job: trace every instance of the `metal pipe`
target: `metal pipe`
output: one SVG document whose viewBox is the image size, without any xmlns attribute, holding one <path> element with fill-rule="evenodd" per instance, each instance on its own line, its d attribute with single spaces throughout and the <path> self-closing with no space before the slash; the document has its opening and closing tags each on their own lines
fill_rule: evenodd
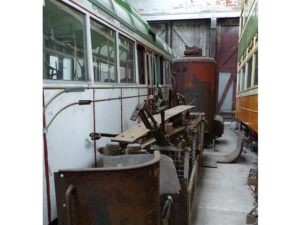
<svg viewBox="0 0 300 225">
<path fill-rule="evenodd" d="M 51 203 L 50 190 L 50 186 L 49 169 L 48 153 L 47 138 L 45 133 L 43 134 L 44 152 L 44 162 L 46 181 L 46 185 L 47 203 L 47 207 L 48 219 L 48 223 L 52 222 L 51 221 Z M 43 113 L 43 127 L 45 128 L 46 126 L 45 113 Z M 44 93 L 43 95 L 43 105 L 44 103 Z"/>
<path fill-rule="evenodd" d="M 93 102 L 93 128 L 93 132 L 96 133 L 96 115 L 95 102 Z M 97 150 L 96 145 L 96 140 L 93 141 L 94 155 L 94 164 L 96 168 L 97 166 L 97 158 L 96 154 Z M 93 101 L 95 100 L 95 90 L 93 90 Z"/>
<path fill-rule="evenodd" d="M 136 95 L 134 96 L 122 97 L 110 98 L 95 100 L 80 100 L 76 102 L 71 103 L 67 105 L 58 111 L 52 118 L 48 124 L 45 128 L 44 132 L 48 132 L 47 131 L 49 127 L 55 119 L 61 112 L 70 107 L 74 105 L 82 105 L 82 101 L 86 102 L 90 104 L 91 103 L 102 102 L 107 101 L 120 100 L 124 99 L 135 98 L 141 96 L 148 96 L 146 95 Z M 86 103 L 85 105 L 87 105 Z"/>
<path fill-rule="evenodd" d="M 51 102 L 56 98 L 66 92 L 65 90 L 64 90 L 60 92 L 56 94 L 56 95 L 52 97 L 52 100 L 51 98 L 45 106 L 44 105 L 43 111 L 44 113 L 46 109 Z"/>
<path fill-rule="evenodd" d="M 193 187 L 194 181 L 195 180 L 196 172 L 198 172 L 198 165 L 199 159 L 199 155 L 198 155 L 195 161 L 190 177 L 190 180 L 188 186 L 188 192 L 191 192 Z"/>
<path fill-rule="evenodd" d="M 67 105 L 60 110 L 53 116 L 51 120 L 45 128 L 45 132 L 46 132 L 51 124 L 54 120 L 61 112 L 70 107 L 74 105 L 76 105 L 80 103 L 78 102 L 74 102 L 76 103 L 72 103 Z"/>
<path fill-rule="evenodd" d="M 75 186 L 71 184 L 72 185 L 69 185 L 66 191 L 66 202 L 67 218 L 67 223 L 68 225 L 72 225 L 71 216 L 71 195 L 74 190 L 75 190 Z"/>
<path fill-rule="evenodd" d="M 56 98 L 64 93 L 77 92 L 83 92 L 85 91 L 84 87 L 65 87 L 64 90 L 58 93 L 50 99 L 46 105 L 44 106 L 43 111 L 44 113 L 46 109 L 55 98 L 56 100 Z"/>
<path fill-rule="evenodd" d="M 87 90 L 90 89 L 133 89 L 131 88 L 144 89 L 153 87 L 157 87 L 154 85 L 151 85 L 147 86 L 112 86 L 98 87 L 94 87 L 88 86 L 90 87 L 86 86 L 88 87 L 81 87 Z M 54 90 L 61 89 L 65 90 L 67 88 L 65 87 L 57 86 L 54 86 L 50 87 L 43 87 L 43 89 L 48 90 Z M 162 87 L 164 88 L 171 87 L 171 85 L 163 85 Z"/>
</svg>

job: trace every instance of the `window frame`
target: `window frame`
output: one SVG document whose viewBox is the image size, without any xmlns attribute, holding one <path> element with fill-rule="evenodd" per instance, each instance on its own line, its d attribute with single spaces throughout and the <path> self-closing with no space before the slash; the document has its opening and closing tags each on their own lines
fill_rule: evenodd
<svg viewBox="0 0 300 225">
<path fill-rule="evenodd" d="M 88 61 L 88 49 L 87 45 L 88 41 L 86 33 L 87 33 L 86 19 L 87 15 L 86 13 L 76 8 L 71 5 L 56 1 L 48 0 L 48 1 L 67 13 L 73 16 L 78 16 L 82 17 L 83 43 L 83 50 L 84 58 L 83 56 L 84 68 L 84 80 L 75 80 L 53 79 L 49 79 L 44 77 L 44 74 L 47 69 L 45 65 L 46 61 L 46 55 L 50 53 L 45 51 L 45 41 L 44 37 L 43 38 L 43 83 L 48 84 L 86 84 L 90 82 L 90 78 L 88 66 L 89 66 Z M 61 54 L 55 55 L 55 56 L 59 57 L 63 55 L 63 53 L 59 53 Z M 43 8 L 43 12 L 44 14 L 44 9 L 46 6 L 44 3 Z M 44 36 L 44 30 L 43 31 L 43 36 Z"/>
<path fill-rule="evenodd" d="M 91 25 L 91 21 L 93 21 L 106 28 L 109 29 L 114 32 L 114 37 L 115 43 L 114 41 L 115 59 L 115 65 L 114 63 L 115 69 L 116 81 L 114 82 L 110 82 L 96 81 L 95 79 L 94 68 L 94 64 L 92 48 L 91 26 L 89 30 L 90 34 L 89 42 L 90 40 L 90 50 L 92 69 L 92 73 L 91 75 L 93 79 L 92 79 L 94 84 L 106 84 L 115 85 L 119 83 L 118 63 L 117 50 L 117 34 L 118 32 L 114 29 L 97 20 L 93 18 L 90 18 L 88 22 L 89 24 L 90 25 Z"/>
<path fill-rule="evenodd" d="M 117 34 L 117 58 L 118 64 L 117 62 L 118 68 L 118 84 L 123 85 L 138 85 L 138 80 L 136 68 L 137 69 L 136 63 L 137 65 L 137 46 L 136 41 L 131 38 L 127 35 L 122 32 L 116 32 Z M 133 43 L 133 58 L 134 56 L 133 63 L 133 70 L 134 74 L 133 76 L 135 80 L 134 82 L 121 82 L 121 74 L 120 67 L 121 69 L 120 62 L 121 62 L 120 57 L 120 35 L 127 39 Z"/>
<path fill-rule="evenodd" d="M 253 71 L 253 55 L 251 55 L 247 58 L 249 59 L 246 61 L 247 72 L 246 77 L 245 90 L 248 90 L 252 88 L 253 87 L 252 83 Z M 249 69 L 250 60 L 251 62 L 251 73 L 249 74 L 250 67 Z M 250 75 L 250 80 L 249 78 Z"/>
<path fill-rule="evenodd" d="M 258 87 L 258 72 L 259 74 L 258 67 L 258 50 L 256 50 L 253 54 L 253 59 L 254 57 L 253 62 L 254 60 L 253 65 L 253 72 L 252 83 L 252 87 Z M 256 70 L 257 68 L 257 84 L 255 84 L 255 80 Z"/>
</svg>

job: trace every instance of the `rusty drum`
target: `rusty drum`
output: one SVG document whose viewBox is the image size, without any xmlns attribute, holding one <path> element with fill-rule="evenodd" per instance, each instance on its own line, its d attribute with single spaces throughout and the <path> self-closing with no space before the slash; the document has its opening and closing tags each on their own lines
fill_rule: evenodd
<svg viewBox="0 0 300 225">
<path fill-rule="evenodd" d="M 79 169 L 61 170 L 55 173 L 55 182 L 58 217 L 58 224 L 61 225 L 121 225 L 159 225 L 160 206 L 159 179 L 159 169 L 160 153 L 157 151 L 152 154 L 129 155 L 111 156 L 103 156 L 100 162 L 100 167 L 94 168 Z"/>
<path fill-rule="evenodd" d="M 207 130 L 211 133 L 215 113 L 216 101 L 216 62 L 213 58 L 203 57 L 197 57 L 187 57 L 176 59 L 174 60 L 173 67 L 175 79 L 175 90 L 181 94 L 185 96 L 185 103 L 194 105 L 197 107 L 193 111 L 205 112 L 207 121 Z"/>
</svg>

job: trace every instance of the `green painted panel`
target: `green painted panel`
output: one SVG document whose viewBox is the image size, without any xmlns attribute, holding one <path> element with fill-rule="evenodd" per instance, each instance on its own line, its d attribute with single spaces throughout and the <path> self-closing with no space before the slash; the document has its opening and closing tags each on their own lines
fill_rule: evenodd
<svg viewBox="0 0 300 225">
<path fill-rule="evenodd" d="M 248 23 L 246 25 L 243 33 L 239 43 L 238 54 L 238 61 L 242 57 L 250 43 L 254 36 L 258 31 L 258 4 L 256 3 L 254 7 L 255 7 L 250 16 L 249 17 Z"/>
</svg>

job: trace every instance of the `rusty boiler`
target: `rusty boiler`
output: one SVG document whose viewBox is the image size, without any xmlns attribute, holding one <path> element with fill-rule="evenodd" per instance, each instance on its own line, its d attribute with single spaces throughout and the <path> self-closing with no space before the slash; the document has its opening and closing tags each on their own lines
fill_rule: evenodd
<svg viewBox="0 0 300 225">
<path fill-rule="evenodd" d="M 196 106 L 194 110 L 200 112 L 205 112 L 206 121 L 206 125 L 205 132 L 206 130 L 205 140 L 206 144 L 211 143 L 213 138 L 217 137 L 222 135 L 223 131 L 222 129 L 215 129 L 216 125 L 220 125 L 223 126 L 223 120 L 219 121 L 219 117 L 215 118 L 216 108 L 217 92 L 217 88 L 216 61 L 212 58 L 206 57 L 202 57 L 202 50 L 199 48 L 194 47 L 190 48 L 187 48 L 184 53 L 186 57 L 178 58 L 173 61 L 174 88 L 176 92 L 178 92 L 185 97 L 185 104 L 190 104 Z"/>
<path fill-rule="evenodd" d="M 99 162 L 98 167 L 81 169 L 71 169 L 61 170 L 55 173 L 55 183 L 57 207 L 58 219 L 58 225 L 90 225 L 94 224 L 101 225 L 159 225 L 160 217 L 160 202 L 159 175 L 160 173 L 159 164 L 161 157 L 158 151 L 153 154 L 127 155 L 113 156 L 103 156 Z"/>
</svg>

